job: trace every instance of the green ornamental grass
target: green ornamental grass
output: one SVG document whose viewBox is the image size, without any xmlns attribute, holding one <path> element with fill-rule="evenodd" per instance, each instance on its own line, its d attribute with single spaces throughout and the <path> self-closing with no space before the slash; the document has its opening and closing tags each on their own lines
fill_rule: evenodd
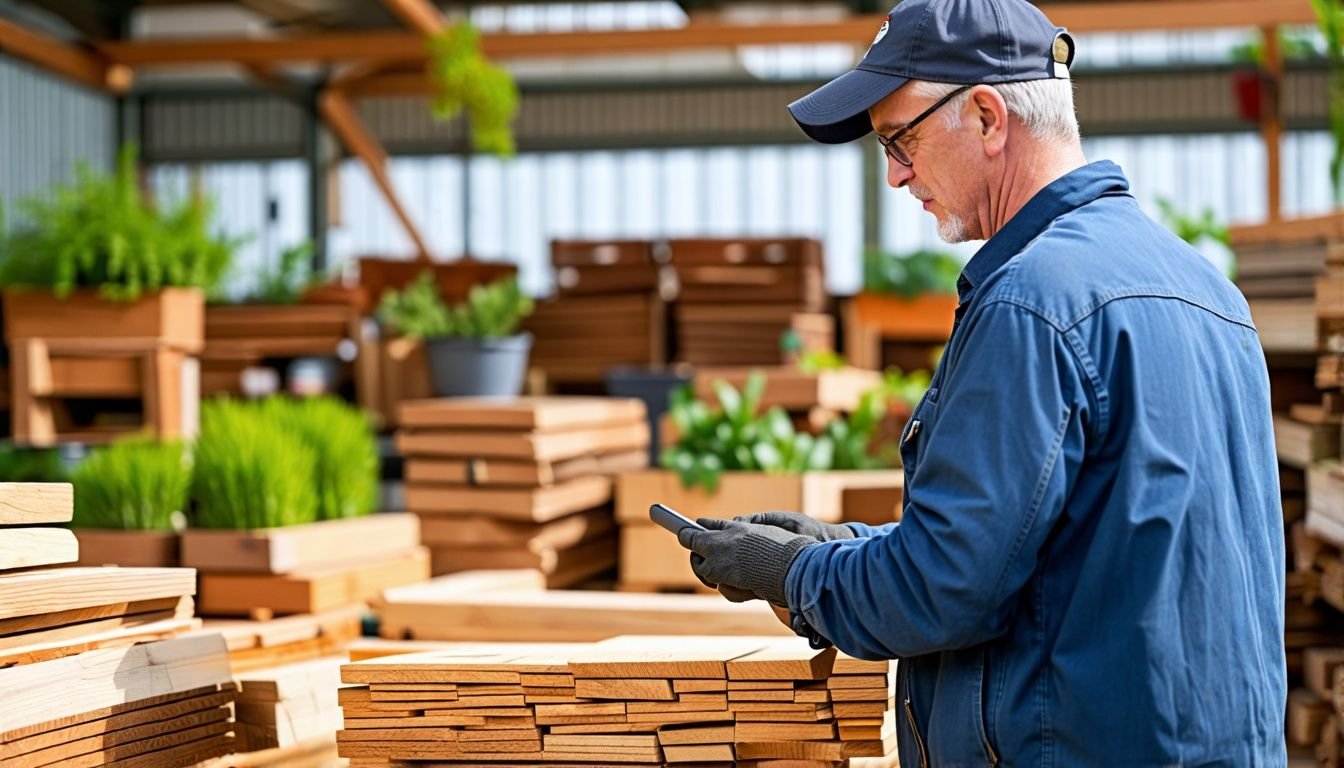
<svg viewBox="0 0 1344 768">
<path fill-rule="evenodd" d="M 261 406 L 264 416 L 280 430 L 303 441 L 313 453 L 315 460 L 314 486 L 317 496 L 317 519 L 322 520 L 350 518 L 369 514 L 376 507 L 378 494 L 378 449 L 372 429 L 366 417 L 360 410 L 333 398 L 312 398 L 300 400 L 278 397 L 267 401 Z"/>
<path fill-rule="evenodd" d="M 170 531 L 174 529 L 174 518 L 185 512 L 191 480 L 191 461 L 185 446 L 181 441 L 160 441 L 147 437 L 134 437 L 97 450 L 80 465 L 73 477 L 75 494 L 74 527 L 108 529 Z"/>
<path fill-rule="evenodd" d="M 200 435 L 197 439 L 192 493 L 196 506 L 192 525 L 203 528 L 244 529 L 268 528 L 312 522 L 317 519 L 318 497 L 315 479 L 316 459 L 314 451 L 303 440 L 267 416 L 263 405 L 221 399 L 202 404 Z"/>
</svg>

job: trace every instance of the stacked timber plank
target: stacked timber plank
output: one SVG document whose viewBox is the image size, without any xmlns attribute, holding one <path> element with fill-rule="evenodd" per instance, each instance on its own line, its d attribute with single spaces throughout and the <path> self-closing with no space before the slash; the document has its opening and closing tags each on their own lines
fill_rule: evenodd
<svg viewBox="0 0 1344 768">
<path fill-rule="evenodd" d="M 340 686 L 340 667 L 348 660 L 342 655 L 237 674 L 238 697 L 236 707 L 236 732 L 239 751 L 248 752 L 281 748 L 291 748 L 319 739 L 334 740 L 334 734 L 341 728 L 341 714 L 337 698 L 337 690 Z"/>
<path fill-rule="evenodd" d="M 480 571 L 444 576 L 423 584 L 389 590 L 372 605 L 380 620 L 379 635 L 389 639 L 464 641 L 527 641 L 542 637 L 561 642 L 589 642 L 626 634 L 656 634 L 785 635 L 790 634 L 763 602 L 731 603 L 716 595 L 641 594 L 577 590 L 544 590 L 543 576 L 534 571 Z"/>
<path fill-rule="evenodd" d="M 802 238 L 730 238 L 722 239 L 677 239 L 667 242 L 680 288 L 675 312 L 678 359 L 694 365 L 766 365 L 782 362 L 780 336 L 791 329 L 801 337 L 804 349 L 833 349 L 834 327 L 830 317 L 822 313 L 826 307 L 822 250 L 819 241 Z"/>
<path fill-rule="evenodd" d="M 0 700 L 7 702 L 0 710 L 0 763 L 9 768 L 87 768 L 108 765 L 142 768 L 175 768 L 233 752 L 231 705 L 234 697 L 224 642 L 217 635 L 172 639 L 127 647 L 99 649 L 66 658 L 0 670 Z"/>
<path fill-rule="evenodd" d="M 91 768 L 104 765 L 172 768 L 232 752 L 231 703 L 234 697 L 225 645 L 220 636 L 178 637 L 198 624 L 193 617 L 194 572 L 188 569 L 48 567 L 78 558 L 73 535 L 68 529 L 39 526 L 70 521 L 74 498 L 70 485 L 0 484 L 0 647 L 0 757 L 6 768 Z"/>
<path fill-rule="evenodd" d="M 632 399 L 572 397 L 507 398 L 453 398 L 404 403 L 399 419 L 404 429 L 397 435 L 397 448 L 406 459 L 406 507 L 421 517 L 422 537 L 433 553 L 434 574 L 486 568 L 534 568 L 543 571 L 552 587 L 570 586 L 615 566 L 616 542 L 611 512 L 612 472 L 646 466 L 649 435 L 643 403 Z"/>
<path fill-rule="evenodd" d="M 534 336 L 530 365 L 545 372 L 548 384 L 599 384 L 608 368 L 619 366 L 656 366 L 667 362 L 666 333 L 666 306 L 661 295 L 665 269 L 654 256 L 660 249 L 649 241 L 625 240 L 599 241 L 552 241 L 551 258 L 556 275 L 557 294 L 553 299 L 538 303 L 533 314 L 523 325 Z"/>
<path fill-rule="evenodd" d="M 236 619 L 208 619 L 203 622 L 202 632 L 218 633 L 223 636 L 228 646 L 231 664 L 235 674 L 317 659 L 341 653 L 361 634 L 365 604 L 359 603 L 313 614 L 301 614 L 260 621 Z"/>
<path fill-rule="evenodd" d="M 58 525 L 71 522 L 73 512 L 73 489 L 71 485 L 58 483 L 46 484 L 0 483 L 0 571 L 68 563 L 78 561 L 78 544 L 72 531 Z"/>
<path fill-rule="evenodd" d="M 1344 317 L 1318 317 L 1313 304 L 1313 294 L 1322 291 L 1320 279 L 1327 274 L 1328 266 L 1344 262 L 1344 216 L 1332 216 L 1234 228 L 1228 234 L 1237 259 L 1237 284 L 1247 298 L 1264 347 L 1268 353 L 1291 352 L 1315 353 L 1318 349 L 1318 335 L 1329 336 L 1344 329 Z M 1318 320 L 1324 320 L 1325 325 L 1318 329 Z"/>
<path fill-rule="evenodd" d="M 206 616 L 246 616 L 262 621 L 277 615 L 314 614 L 363 603 L 386 588 L 420 581 L 428 576 L 429 554 L 419 543 L 418 518 L 407 514 L 376 514 L 365 517 L 258 530 L 187 530 L 181 540 L 183 564 L 200 570 L 199 612 Z"/>
<path fill-rule="evenodd" d="M 342 667 L 342 680 L 354 686 L 340 690 L 346 728 L 337 735 L 341 755 L 352 758 L 352 766 L 414 765 L 422 761 L 459 763 L 651 765 L 738 765 L 787 759 L 806 766 L 834 766 L 858 756 L 884 756 L 892 751 L 891 720 L 882 723 L 891 706 L 886 664 L 836 658 L 835 650 L 814 651 L 798 638 L 623 636 L 592 645 L 470 646 L 366 660 Z"/>
</svg>

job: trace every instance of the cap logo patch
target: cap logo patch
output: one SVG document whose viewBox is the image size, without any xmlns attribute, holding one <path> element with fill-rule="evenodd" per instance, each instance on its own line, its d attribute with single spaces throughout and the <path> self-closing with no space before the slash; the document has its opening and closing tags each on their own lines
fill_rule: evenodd
<svg viewBox="0 0 1344 768">
<path fill-rule="evenodd" d="M 869 50 L 883 39 L 889 31 L 890 21 L 890 15 L 884 21 L 870 46 Z"/>
</svg>

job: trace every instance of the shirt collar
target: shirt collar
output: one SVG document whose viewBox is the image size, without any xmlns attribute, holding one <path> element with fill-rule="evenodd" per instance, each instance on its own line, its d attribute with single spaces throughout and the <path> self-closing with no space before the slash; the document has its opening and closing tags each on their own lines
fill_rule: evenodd
<svg viewBox="0 0 1344 768">
<path fill-rule="evenodd" d="M 970 293 L 988 277 L 1002 266 L 1062 215 L 1104 196 L 1127 193 L 1129 184 L 1121 169 L 1111 161 L 1099 161 L 1079 168 L 1059 178 L 1041 190 L 998 232 L 981 247 L 967 264 L 958 280 L 959 303 L 965 304 Z"/>
</svg>

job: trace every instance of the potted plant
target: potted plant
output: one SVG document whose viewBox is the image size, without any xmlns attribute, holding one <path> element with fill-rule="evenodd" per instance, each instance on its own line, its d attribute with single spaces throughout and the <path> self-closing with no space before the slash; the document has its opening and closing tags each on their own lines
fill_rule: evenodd
<svg viewBox="0 0 1344 768">
<path fill-rule="evenodd" d="M 379 319 L 399 335 L 424 342 L 434 389 L 437 396 L 516 396 L 521 392 L 532 341 L 531 334 L 518 332 L 518 325 L 533 309 L 533 301 L 521 291 L 515 279 L 511 278 L 473 287 L 464 302 L 449 306 L 440 297 L 432 273 L 426 272 L 400 292 L 385 293 L 378 312 Z"/>
<path fill-rule="evenodd" d="M 186 444 L 175 440 L 161 441 L 148 437 L 138 436 L 119 441 L 94 451 L 74 472 L 75 508 L 72 526 L 79 543 L 81 565 L 108 565 L 155 567 L 169 567 L 178 565 L 178 532 L 184 527 L 191 477 L 191 460 Z"/>
<path fill-rule="evenodd" d="M 649 523 L 646 510 L 653 501 L 700 516 L 727 517 L 769 510 L 792 510 L 832 523 L 858 518 L 894 520 L 903 485 L 894 443 L 882 442 L 880 426 L 887 409 L 888 392 L 880 387 L 866 394 L 851 415 L 831 421 L 816 435 L 798 429 L 781 406 L 759 411 L 767 382 L 760 372 L 751 374 L 740 391 L 722 380 L 714 384 L 717 406 L 695 398 L 689 386 L 673 394 L 670 418 L 678 433 L 678 441 L 664 450 L 659 461 L 664 469 L 623 473 L 617 477 L 617 519 L 621 527 L 621 582 L 630 587 L 693 586 L 696 582 L 674 540 Z M 880 516 L 868 512 L 875 505 L 883 508 Z"/>
<path fill-rule="evenodd" d="M 125 338 L 158 340 L 179 350 L 198 351 L 202 343 L 204 292 L 216 289 L 229 265 L 238 242 L 208 234 L 209 207 L 199 200 L 189 198 L 176 207 L 159 207 L 141 195 L 133 150 L 123 150 L 115 174 L 106 177 L 79 165 L 74 184 L 57 187 L 51 195 L 25 200 L 21 205 L 28 221 L 8 235 L 0 267 L 0 285 L 6 289 L 4 312 L 7 339 Z"/>
</svg>

